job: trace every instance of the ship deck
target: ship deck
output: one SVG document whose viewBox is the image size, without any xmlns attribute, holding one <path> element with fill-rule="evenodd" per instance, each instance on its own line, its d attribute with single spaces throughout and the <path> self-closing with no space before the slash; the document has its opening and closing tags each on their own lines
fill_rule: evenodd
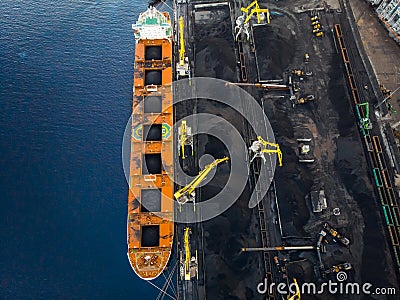
<svg viewBox="0 0 400 300">
<path fill-rule="evenodd" d="M 173 123 L 172 96 L 171 86 L 172 78 L 172 43 L 170 38 L 146 38 L 141 37 L 138 41 L 135 48 L 134 84 L 130 167 L 127 228 L 128 234 L 128 257 L 134 271 L 143 279 L 151 280 L 159 276 L 167 265 L 172 249 L 174 231 L 173 214 L 174 207 L 173 200 L 174 185 L 173 180 L 174 173 L 173 162 L 173 135 L 171 130 Z M 168 14 L 163 14 L 169 19 Z M 153 17 L 151 24 L 155 22 Z"/>
</svg>

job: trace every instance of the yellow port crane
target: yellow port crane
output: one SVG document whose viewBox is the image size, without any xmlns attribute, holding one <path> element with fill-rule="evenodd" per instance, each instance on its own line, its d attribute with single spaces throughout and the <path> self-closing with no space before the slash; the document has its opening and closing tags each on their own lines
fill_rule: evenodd
<svg viewBox="0 0 400 300">
<path fill-rule="evenodd" d="M 244 22 L 244 24 L 248 23 L 250 19 L 253 15 L 255 12 L 257 15 L 257 23 L 260 24 L 261 20 L 261 14 L 264 13 L 266 14 L 267 22 L 269 25 L 270 21 L 270 14 L 268 9 L 261 9 L 258 3 L 258 0 L 254 0 L 250 5 L 245 8 L 243 7 L 242 6 L 241 11 L 247 14 L 247 16 Z M 250 10 L 250 14 L 249 12 Z"/>
<path fill-rule="evenodd" d="M 228 160 L 230 159 L 227 157 L 225 157 L 221 159 L 217 159 L 213 162 L 208 165 L 202 170 L 199 173 L 190 183 L 181 189 L 177 191 L 174 195 L 175 199 L 181 204 L 183 204 L 189 201 L 193 201 L 195 196 L 195 190 L 198 186 L 206 177 L 211 170 L 219 164 Z"/>
<path fill-rule="evenodd" d="M 191 132 L 191 127 L 187 126 L 186 120 L 183 120 L 180 127 L 178 128 L 179 144 L 179 155 L 182 156 L 182 160 L 186 158 L 185 153 L 185 146 L 187 145 L 191 146 L 192 150 L 192 157 L 193 155 L 193 140 Z"/>
<path fill-rule="evenodd" d="M 176 63 L 177 67 L 176 66 L 177 75 L 177 79 L 180 79 L 190 77 L 189 64 L 188 58 L 185 54 L 185 48 L 184 27 L 184 20 L 183 16 L 180 16 L 179 19 L 179 62 Z"/>
<path fill-rule="evenodd" d="M 260 136 L 257 137 L 258 140 L 253 142 L 252 146 L 249 149 L 256 154 L 254 156 L 250 162 L 251 162 L 257 157 L 261 157 L 265 164 L 266 160 L 264 156 L 264 153 L 270 154 L 275 153 L 277 154 L 279 163 L 279 166 L 282 166 L 282 152 L 281 152 L 279 144 L 273 143 L 266 141 Z M 268 148 L 271 147 L 275 149 Z"/>
<path fill-rule="evenodd" d="M 186 280 L 186 281 L 190 280 L 196 276 L 198 280 L 198 257 L 197 250 L 195 250 L 195 256 L 192 256 L 190 242 L 190 236 L 192 232 L 191 231 L 190 227 L 185 227 L 184 232 L 183 241 L 184 249 L 183 253 L 181 251 L 180 254 L 180 274 L 181 280 Z M 182 255 L 184 254 L 185 258 L 183 259 Z"/>
</svg>

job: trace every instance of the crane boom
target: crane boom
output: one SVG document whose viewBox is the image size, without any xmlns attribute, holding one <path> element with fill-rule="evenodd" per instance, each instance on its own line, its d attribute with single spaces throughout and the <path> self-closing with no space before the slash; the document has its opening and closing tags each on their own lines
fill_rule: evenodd
<svg viewBox="0 0 400 300">
<path fill-rule="evenodd" d="M 184 239 L 185 257 L 185 280 L 190 280 L 190 272 L 189 265 L 191 256 L 190 251 L 189 240 L 190 228 L 188 227 L 186 227 L 184 233 Z"/>
<path fill-rule="evenodd" d="M 180 16 L 179 21 L 179 32 L 180 40 L 179 57 L 179 62 L 180 66 L 184 66 L 185 53 L 184 36 L 184 21 L 182 16 Z"/>
<path fill-rule="evenodd" d="M 202 170 L 199 173 L 190 183 L 175 193 L 174 196 L 177 201 L 182 204 L 192 200 L 195 196 L 194 191 L 199 184 L 203 181 L 210 171 L 220 163 L 221 163 L 230 159 L 227 157 L 225 157 L 221 159 L 217 159 L 213 162 L 208 165 Z"/>
<path fill-rule="evenodd" d="M 177 79 L 180 79 L 190 77 L 189 62 L 188 57 L 184 55 L 186 54 L 185 47 L 184 24 L 184 20 L 183 16 L 180 16 L 178 21 L 179 31 L 179 45 L 178 49 L 179 53 L 179 59 L 176 64 Z"/>
</svg>

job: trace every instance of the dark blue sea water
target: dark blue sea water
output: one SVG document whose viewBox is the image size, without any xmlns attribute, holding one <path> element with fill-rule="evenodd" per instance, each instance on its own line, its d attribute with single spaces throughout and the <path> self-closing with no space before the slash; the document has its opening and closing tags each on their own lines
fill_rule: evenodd
<svg viewBox="0 0 400 300">
<path fill-rule="evenodd" d="M 131 24 L 147 6 L 147 1 L 105 0 L 32 1 L 0 0 L 0 242 L 0 297 L 20 298 L 27 296 L 38 298 L 95 298 L 154 299 L 158 293 L 155 289 L 138 278 L 131 269 L 126 256 L 127 185 L 124 177 L 121 160 L 121 146 L 124 129 L 131 110 L 134 39 Z"/>
</svg>

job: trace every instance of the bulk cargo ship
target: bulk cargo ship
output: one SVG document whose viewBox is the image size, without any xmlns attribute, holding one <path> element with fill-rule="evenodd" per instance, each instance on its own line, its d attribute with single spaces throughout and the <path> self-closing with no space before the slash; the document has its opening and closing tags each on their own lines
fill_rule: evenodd
<svg viewBox="0 0 400 300">
<path fill-rule="evenodd" d="M 127 231 L 128 257 L 132 268 L 139 277 L 146 280 L 152 280 L 159 276 L 165 268 L 171 254 L 174 230 L 173 215 L 174 208 L 173 199 L 174 186 L 173 181 L 174 172 L 173 165 L 173 137 L 172 130 L 173 120 L 172 97 L 172 34 L 171 21 L 168 13 L 159 11 L 153 7 L 149 7 L 146 11 L 140 14 L 137 22 L 131 26 L 134 31 L 136 44 L 135 51 L 131 148 L 129 186 Z"/>
</svg>

